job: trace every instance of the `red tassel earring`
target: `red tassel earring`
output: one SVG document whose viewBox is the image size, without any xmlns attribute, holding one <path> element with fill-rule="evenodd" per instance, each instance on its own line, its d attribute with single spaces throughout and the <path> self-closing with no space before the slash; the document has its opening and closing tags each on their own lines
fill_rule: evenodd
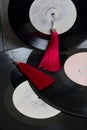
<svg viewBox="0 0 87 130">
<path fill-rule="evenodd" d="M 54 83 L 55 82 L 54 78 L 48 75 L 33 67 L 31 65 L 20 62 L 18 63 L 16 63 L 20 71 L 35 85 L 36 88 L 37 86 L 37 89 L 42 90 L 48 87 Z"/>
<path fill-rule="evenodd" d="M 51 37 L 47 47 L 46 52 L 45 52 L 42 60 L 38 67 L 39 68 L 44 68 L 42 69 L 47 70 L 51 72 L 56 72 L 61 69 L 61 66 L 59 52 L 59 37 L 58 33 L 57 33 L 55 28 L 54 27 L 55 13 L 52 13 L 52 20 L 53 18 L 52 22 L 51 35 Z"/>
</svg>

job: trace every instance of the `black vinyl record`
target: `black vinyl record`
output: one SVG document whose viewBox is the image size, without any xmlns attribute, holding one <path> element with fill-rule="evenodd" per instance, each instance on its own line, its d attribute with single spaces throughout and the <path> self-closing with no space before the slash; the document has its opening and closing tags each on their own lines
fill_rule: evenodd
<svg viewBox="0 0 87 130">
<path fill-rule="evenodd" d="M 29 11 L 31 6 L 34 1 L 35 0 L 10 0 L 8 8 L 8 16 L 9 22 L 13 30 L 20 39 L 30 46 L 32 46 L 39 49 L 44 50 L 45 50 L 46 46 L 48 42 L 49 38 L 47 35 L 44 35 L 39 32 L 33 27 L 30 21 L 29 15 Z M 76 47 L 84 42 L 87 38 L 87 22 L 86 9 L 87 1 L 85 0 L 84 1 L 84 2 L 81 0 L 80 1 L 72 0 L 76 7 L 77 11 L 77 18 L 75 23 L 72 28 L 68 31 L 60 35 L 60 50 L 65 50 L 67 49 Z M 38 32 L 39 35 L 36 35 L 36 32 Z M 85 47 L 87 47 L 86 45 Z"/>
<path fill-rule="evenodd" d="M 64 63 L 69 56 L 76 53 L 81 52 L 87 52 L 87 49 L 77 49 L 79 50 L 75 49 L 77 50 L 73 50 L 69 53 L 68 51 L 68 54 L 61 54 L 61 58 L 62 68 L 61 70 L 55 73 L 53 73 L 45 71 L 44 72 L 54 77 L 55 81 L 55 83 L 53 85 L 46 89 L 42 91 L 37 90 L 35 87 L 36 86 L 31 85 L 33 89 L 41 99 L 42 99 L 49 104 L 58 109 L 66 113 L 71 114 L 73 115 L 87 118 L 87 87 L 85 87 L 74 82 L 69 79 L 71 78 L 68 78 L 64 70 Z M 28 60 L 28 63 L 35 67 L 37 67 L 39 65 L 41 58 L 43 54 L 39 51 L 34 51 L 30 56 Z"/>
</svg>

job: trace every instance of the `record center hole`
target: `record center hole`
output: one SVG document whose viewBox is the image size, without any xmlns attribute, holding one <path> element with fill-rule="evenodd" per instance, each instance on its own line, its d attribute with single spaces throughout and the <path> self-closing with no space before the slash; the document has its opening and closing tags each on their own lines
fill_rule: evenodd
<svg viewBox="0 0 87 130">
<path fill-rule="evenodd" d="M 52 21 L 55 21 L 55 13 L 53 13 L 55 12 L 51 13 L 52 19 Z"/>
<path fill-rule="evenodd" d="M 52 12 L 51 15 L 51 16 L 53 20 L 54 21 L 59 19 L 60 18 L 60 14 Z"/>
<path fill-rule="evenodd" d="M 84 66 L 78 69 L 78 72 L 83 76 L 87 77 L 87 65 L 85 66 Z"/>
<path fill-rule="evenodd" d="M 54 11 L 52 14 L 51 12 L 51 16 L 54 17 L 55 15 Z"/>
</svg>

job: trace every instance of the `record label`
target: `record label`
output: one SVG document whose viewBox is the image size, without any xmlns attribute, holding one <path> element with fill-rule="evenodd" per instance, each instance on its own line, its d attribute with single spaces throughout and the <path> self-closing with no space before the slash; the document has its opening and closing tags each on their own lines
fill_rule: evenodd
<svg viewBox="0 0 87 130">
<path fill-rule="evenodd" d="M 18 86 L 15 90 L 13 94 L 13 103 L 17 110 L 26 116 L 29 117 L 37 119 L 44 119 L 49 118 L 55 116 L 60 113 L 60 111 L 50 106 L 39 98 L 38 97 L 34 92 L 30 86 L 28 82 L 29 81 L 26 81 L 24 82 L 19 85 Z"/>
<path fill-rule="evenodd" d="M 78 53 L 71 56 L 67 59 L 64 65 L 64 69 L 67 76 L 73 81 L 81 85 L 86 86 L 87 86 L 87 52 L 81 52 L 83 53 Z"/>
<path fill-rule="evenodd" d="M 77 16 L 77 12 L 76 8 L 74 4 L 71 0 L 46 0 L 46 2 L 43 1 L 45 0 L 35 0 L 31 6 L 30 8 L 29 15 L 30 20 L 32 24 L 36 29 L 37 30 L 45 34 L 50 34 L 50 32 L 52 21 L 53 17 L 52 19 L 52 14 L 55 14 L 54 21 L 54 23 L 55 27 L 59 34 L 61 34 L 69 30 L 74 24 L 76 20 Z"/>
</svg>

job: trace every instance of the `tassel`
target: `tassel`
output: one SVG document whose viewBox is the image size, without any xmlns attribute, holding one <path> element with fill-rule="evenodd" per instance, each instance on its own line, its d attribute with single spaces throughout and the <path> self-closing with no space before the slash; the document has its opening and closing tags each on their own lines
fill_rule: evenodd
<svg viewBox="0 0 87 130">
<path fill-rule="evenodd" d="M 58 33 L 56 31 L 52 31 L 51 34 L 51 38 L 48 44 L 48 46 L 42 60 L 39 66 L 37 67 L 40 68 L 44 68 L 42 69 L 46 70 L 53 72 L 56 72 L 61 69 L 61 66 L 59 52 L 59 40 Z"/>
<path fill-rule="evenodd" d="M 47 70 L 51 72 L 56 72 L 61 69 L 61 66 L 59 52 L 59 36 L 57 32 L 56 31 L 54 22 L 55 20 L 55 13 L 51 13 L 52 19 L 51 35 L 51 38 L 48 44 L 48 46 L 42 60 L 39 66 L 37 67 L 40 68 L 44 68 L 42 69 Z"/>
<path fill-rule="evenodd" d="M 31 66 L 31 65 L 20 62 L 18 63 L 17 64 L 17 65 L 20 71 L 30 80 L 33 84 L 34 85 L 40 90 L 42 90 L 48 87 L 54 83 L 56 81 L 52 78 L 54 77 L 49 76 L 41 71 Z"/>
</svg>

